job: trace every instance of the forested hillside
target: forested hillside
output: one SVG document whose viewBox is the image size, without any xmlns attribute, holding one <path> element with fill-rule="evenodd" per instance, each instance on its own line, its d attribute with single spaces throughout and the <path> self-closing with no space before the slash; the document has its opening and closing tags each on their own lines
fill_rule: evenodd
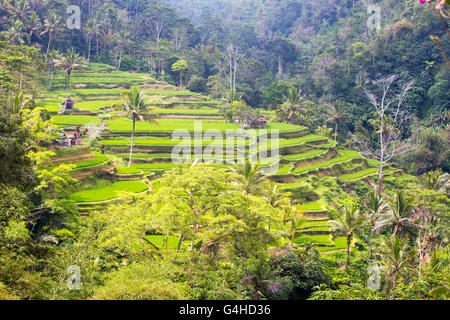
<svg viewBox="0 0 450 320">
<path fill-rule="evenodd" d="M 341 142 L 353 143 L 348 138 L 348 132 L 369 138 L 371 111 L 370 104 L 363 90 L 373 80 L 395 74 L 399 76 L 397 87 L 414 80 L 414 86 L 405 103 L 407 110 L 413 117 L 415 132 L 409 132 L 423 143 L 423 149 L 435 148 L 429 140 L 439 139 L 438 128 L 433 131 L 420 129 L 448 122 L 448 109 L 450 98 L 450 82 L 449 69 L 438 44 L 430 39 L 430 35 L 439 36 L 444 53 L 448 56 L 449 40 L 436 12 L 414 0 L 402 1 L 374 1 L 380 7 L 381 27 L 378 31 L 368 27 L 368 4 L 364 1 L 336 0 L 323 2 L 310 0 L 254 1 L 145 1 L 136 0 L 96 1 L 73 1 L 69 4 L 81 6 L 81 30 L 65 28 L 67 1 L 33 1 L 17 0 L 8 5 L 6 0 L 0 8 L 3 18 L 0 22 L 3 37 L 9 37 L 16 44 L 31 43 L 41 46 L 47 55 L 54 49 L 64 51 L 71 46 L 89 61 L 107 63 L 121 70 L 143 72 L 173 84 L 184 83 L 188 89 L 220 99 L 229 96 L 233 92 L 253 108 L 277 109 L 290 87 L 300 88 L 304 97 L 309 101 L 306 114 L 297 122 L 317 129 L 324 124 L 322 107 L 339 100 L 349 105 L 349 117 L 342 119 L 337 133 Z M 404 168 L 419 173 L 442 166 L 448 169 L 448 164 L 434 158 L 428 166 L 420 163 Z M 188 62 L 183 75 L 171 67 L 179 60 Z"/>
</svg>

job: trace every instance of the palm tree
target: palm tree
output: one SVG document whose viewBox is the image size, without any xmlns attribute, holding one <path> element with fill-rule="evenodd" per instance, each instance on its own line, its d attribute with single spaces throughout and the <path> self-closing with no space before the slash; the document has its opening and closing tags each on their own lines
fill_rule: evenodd
<svg viewBox="0 0 450 320">
<path fill-rule="evenodd" d="M 387 213 L 380 215 L 378 220 L 375 224 L 374 231 L 377 232 L 387 227 L 392 227 L 393 236 L 411 224 L 410 216 L 412 213 L 414 208 L 413 203 L 413 198 L 407 195 L 405 191 L 401 190 L 396 193 L 393 200 Z"/>
<path fill-rule="evenodd" d="M 44 25 L 45 29 L 44 30 L 40 35 L 48 34 L 49 36 L 48 44 L 46 53 L 46 57 L 47 57 L 50 50 L 51 43 L 55 35 L 59 30 L 60 32 L 61 24 L 61 17 L 59 16 L 54 12 L 52 12 L 47 19 L 44 20 Z"/>
<path fill-rule="evenodd" d="M 283 209 L 285 207 L 290 204 L 290 198 L 291 194 L 289 193 L 285 193 L 281 192 L 280 187 L 280 186 L 273 181 L 269 181 L 269 185 L 267 189 L 265 189 L 264 195 L 266 199 L 271 206 L 273 208 L 277 210 Z M 268 219 L 268 232 L 270 232 L 271 228 L 271 216 L 269 216 Z"/>
<path fill-rule="evenodd" d="M 336 220 L 329 221 L 331 228 L 332 232 L 338 235 L 345 236 L 347 239 L 347 253 L 346 270 L 349 266 L 350 262 L 350 248 L 352 240 L 354 235 L 364 230 L 368 222 L 367 217 L 361 214 L 359 209 L 355 207 L 345 206 L 342 214 L 338 215 Z"/>
<path fill-rule="evenodd" d="M 46 61 L 48 69 L 49 69 L 51 78 L 50 79 L 49 90 L 51 90 L 54 76 L 56 71 L 56 69 L 61 62 L 62 58 L 62 57 L 57 50 L 51 50 L 49 54 Z"/>
<path fill-rule="evenodd" d="M 438 169 L 439 170 L 429 172 L 418 177 L 419 182 L 423 188 L 430 190 L 433 190 L 441 192 L 446 192 L 450 187 L 450 177 L 448 173 L 444 174 L 442 170 Z"/>
<path fill-rule="evenodd" d="M 408 239 L 401 239 L 395 235 L 389 236 L 384 236 L 380 244 L 379 248 L 381 256 L 381 261 L 386 271 L 386 274 L 389 281 L 389 284 L 387 288 L 387 295 L 389 296 L 390 292 L 392 291 L 391 301 L 395 299 L 395 290 L 397 285 L 398 275 L 403 269 L 407 267 L 409 261 L 408 246 Z"/>
<path fill-rule="evenodd" d="M 7 103 L 8 107 L 8 111 L 12 114 L 16 114 L 16 115 L 20 114 L 21 110 L 27 107 L 31 104 L 31 101 L 27 100 L 26 101 L 24 95 L 21 91 L 14 96 L 10 96 Z"/>
<path fill-rule="evenodd" d="M 132 135 L 131 139 L 130 154 L 128 168 L 130 168 L 132 163 L 132 159 L 134 142 L 136 123 L 137 120 L 142 121 L 149 121 L 157 125 L 159 124 L 154 120 L 160 117 L 156 114 L 150 113 L 153 108 L 151 108 L 149 103 L 145 102 L 144 96 L 139 87 L 133 86 L 131 89 L 124 92 L 124 104 L 120 107 L 127 112 L 133 123 Z"/>
<path fill-rule="evenodd" d="M 327 109 L 326 114 L 327 118 L 325 122 L 328 123 L 334 123 L 335 127 L 335 132 L 334 134 L 335 142 L 337 141 L 338 129 L 338 124 L 347 117 L 347 105 L 344 103 L 338 100 L 339 101 L 336 101 Z"/>
<path fill-rule="evenodd" d="M 132 42 L 130 39 L 130 33 L 126 31 L 122 30 L 112 36 L 114 37 L 115 47 L 116 54 L 118 54 L 118 59 L 116 65 L 116 69 L 119 70 L 120 68 L 123 55 L 125 52 L 125 50 L 131 46 Z"/>
<path fill-rule="evenodd" d="M 27 23 L 27 27 L 29 34 L 29 36 L 30 42 L 33 35 L 34 33 L 39 39 L 40 35 L 40 32 L 38 31 L 42 28 L 42 24 L 40 19 L 38 15 L 33 11 Z"/>
<path fill-rule="evenodd" d="M 387 208 L 387 205 L 383 197 L 379 195 L 376 188 L 369 193 L 366 207 L 371 216 L 371 222 L 373 226 L 378 215 L 385 212 Z"/>
<path fill-rule="evenodd" d="M 293 207 L 292 206 L 288 208 L 289 221 L 291 226 L 290 230 L 291 234 L 291 246 L 293 246 L 295 238 L 295 237 L 299 231 L 303 231 L 305 229 L 302 225 L 306 222 L 306 218 L 304 217 L 305 211 L 301 210 L 297 210 Z"/>
<path fill-rule="evenodd" d="M 71 75 L 73 71 L 78 70 L 85 66 L 86 63 L 84 59 L 77 53 L 72 49 L 68 50 L 65 55 L 64 55 L 62 60 L 60 61 L 60 65 L 65 72 L 66 76 L 65 80 L 66 90 L 66 100 L 68 99 L 70 86 L 70 81 Z"/>
<path fill-rule="evenodd" d="M 301 95 L 301 91 L 294 88 L 290 88 L 287 97 L 285 97 L 286 102 L 276 111 L 277 115 L 283 114 L 291 124 L 296 124 L 298 119 L 297 114 L 298 111 L 305 111 L 301 108 L 301 104 L 304 99 L 305 98 Z"/>
<path fill-rule="evenodd" d="M 253 164 L 248 160 L 247 160 L 241 164 L 237 164 L 235 168 L 232 168 L 232 171 L 239 175 L 243 189 L 244 194 L 249 195 L 247 194 L 254 193 L 258 193 L 261 186 L 264 181 L 265 181 L 265 177 L 260 175 L 260 170 L 261 164 Z"/>
<path fill-rule="evenodd" d="M 252 296 L 253 300 L 259 300 L 264 297 L 266 293 L 274 294 L 280 290 L 283 286 L 276 280 L 277 272 L 272 270 L 268 264 L 263 261 L 259 261 L 254 269 L 245 271 L 245 277 L 241 279 L 240 283 L 248 287 L 252 292 Z"/>
<path fill-rule="evenodd" d="M 85 32 L 88 39 L 88 48 L 87 61 L 90 62 L 91 50 L 92 44 L 92 40 L 93 38 L 96 34 L 97 23 L 96 22 L 94 19 L 88 19 L 87 23 L 85 27 Z"/>
<path fill-rule="evenodd" d="M 30 15 L 32 11 L 28 2 L 29 1 L 23 0 L 15 0 L 12 8 L 13 18 L 20 21 L 25 24 L 28 20 L 28 16 Z"/>
<path fill-rule="evenodd" d="M 25 33 L 25 28 L 23 24 L 20 20 L 16 20 L 8 30 L 3 32 L 6 35 L 12 45 L 22 45 L 25 43 L 24 38 L 29 39 L 28 33 L 26 31 Z"/>
</svg>

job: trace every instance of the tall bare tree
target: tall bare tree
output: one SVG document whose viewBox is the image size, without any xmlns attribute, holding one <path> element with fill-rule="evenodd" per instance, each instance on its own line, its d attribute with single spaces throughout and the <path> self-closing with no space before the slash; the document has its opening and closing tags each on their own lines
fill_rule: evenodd
<svg viewBox="0 0 450 320">
<path fill-rule="evenodd" d="M 244 55 L 239 47 L 237 47 L 232 44 L 230 44 L 227 48 L 226 52 L 226 56 L 229 66 L 229 74 L 230 90 L 233 94 L 233 96 L 236 92 L 236 83 L 237 73 L 239 65 L 244 57 Z"/>
<path fill-rule="evenodd" d="M 377 148 L 371 148 L 367 142 L 361 141 L 357 141 L 357 148 L 364 156 L 375 159 L 380 161 L 378 181 L 378 194 L 381 195 L 383 188 L 382 176 L 385 164 L 394 158 L 407 152 L 413 147 L 410 139 L 401 139 L 406 125 L 411 119 L 411 115 L 402 108 L 407 94 L 413 87 L 415 81 L 411 81 L 401 86 L 397 90 L 393 88 L 393 84 L 400 77 L 397 75 L 393 75 L 388 77 L 379 79 L 372 82 L 375 88 L 373 93 L 364 87 L 364 91 L 370 102 L 376 111 L 377 117 L 372 123 L 376 131 L 374 136 L 379 136 L 379 141 L 376 142 Z"/>
</svg>

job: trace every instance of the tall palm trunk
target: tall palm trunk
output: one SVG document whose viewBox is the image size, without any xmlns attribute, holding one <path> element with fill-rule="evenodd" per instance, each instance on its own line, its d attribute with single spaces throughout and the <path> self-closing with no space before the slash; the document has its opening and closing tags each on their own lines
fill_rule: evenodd
<svg viewBox="0 0 450 320">
<path fill-rule="evenodd" d="M 90 62 L 91 50 L 92 37 L 90 36 L 89 35 L 88 48 L 88 55 L 87 59 L 88 63 Z"/>
<path fill-rule="evenodd" d="M 48 89 L 51 90 L 52 88 L 53 80 L 54 76 L 54 72 L 52 69 L 51 73 L 51 77 L 50 82 Z"/>
<path fill-rule="evenodd" d="M 334 141 L 337 142 L 338 127 L 338 123 L 336 121 L 335 124 L 335 135 L 334 139 L 335 137 Z"/>
<path fill-rule="evenodd" d="M 383 183 L 382 179 L 383 177 L 383 173 L 385 157 L 385 153 L 384 136 L 384 123 L 382 119 L 381 121 L 381 125 L 380 142 L 381 150 L 380 163 L 378 181 L 378 195 L 380 195 L 381 196 L 383 188 Z"/>
<path fill-rule="evenodd" d="M 70 76 L 71 78 L 70 74 L 68 74 L 66 80 L 66 100 L 67 100 L 69 95 L 70 81 Z"/>
<path fill-rule="evenodd" d="M 346 265 L 345 269 L 347 270 L 350 264 L 350 253 L 351 239 L 352 237 L 351 236 L 347 236 L 347 256 Z"/>
<path fill-rule="evenodd" d="M 293 246 L 295 238 L 295 225 L 293 221 L 291 221 L 291 246 Z"/>
<path fill-rule="evenodd" d="M 50 32 L 49 35 L 48 47 L 47 48 L 46 57 L 48 57 L 49 52 L 52 39 L 52 32 Z"/>
<path fill-rule="evenodd" d="M 395 292 L 397 285 L 397 276 L 396 274 L 393 278 L 392 283 L 392 289 L 391 287 L 392 292 L 391 296 L 391 300 L 395 300 Z"/>
<path fill-rule="evenodd" d="M 136 119 L 133 115 L 133 126 L 131 142 L 130 152 L 130 156 L 129 161 L 128 168 L 131 168 L 132 161 L 133 149 L 134 143 L 135 131 Z"/>
</svg>

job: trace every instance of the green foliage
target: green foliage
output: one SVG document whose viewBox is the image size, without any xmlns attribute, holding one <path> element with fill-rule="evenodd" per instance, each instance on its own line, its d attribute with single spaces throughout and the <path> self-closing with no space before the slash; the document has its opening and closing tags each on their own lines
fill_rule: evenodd
<svg viewBox="0 0 450 320">
<path fill-rule="evenodd" d="M 164 265 L 158 262 L 139 264 L 135 263 L 122 268 L 118 271 L 111 273 L 110 278 L 103 286 L 97 289 L 93 297 L 96 300 L 183 300 L 187 298 L 186 293 L 186 286 L 173 281 L 169 277 L 175 277 L 173 265 Z"/>
</svg>

